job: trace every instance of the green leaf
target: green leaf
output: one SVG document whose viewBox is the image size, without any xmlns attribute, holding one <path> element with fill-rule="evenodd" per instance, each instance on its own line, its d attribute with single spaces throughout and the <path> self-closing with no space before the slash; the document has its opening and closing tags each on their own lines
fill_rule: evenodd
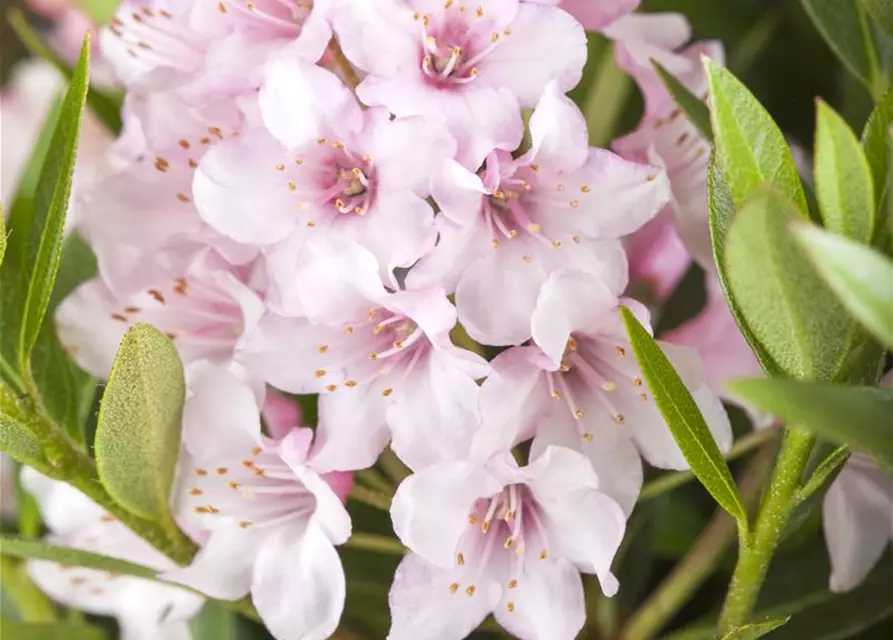
<svg viewBox="0 0 893 640">
<path fill-rule="evenodd" d="M 691 92 L 687 87 L 655 60 L 651 60 L 651 63 L 667 90 L 686 117 L 708 141 L 713 142 L 713 132 L 711 128 L 709 109 L 705 103 Z"/>
<path fill-rule="evenodd" d="M 105 25 L 109 23 L 120 3 L 118 0 L 77 0 L 77 4 L 87 13 L 95 24 L 100 25 Z"/>
<path fill-rule="evenodd" d="M 884 81 L 880 66 L 877 45 L 871 33 L 870 26 L 863 10 L 855 0 L 801 0 L 805 10 L 831 49 L 852 74 L 857 77 L 877 98 L 884 89 Z"/>
<path fill-rule="evenodd" d="M 2 205 L 0 205 L 0 266 L 2 266 L 6 251 L 7 241 L 6 227 L 5 218 L 3 210 Z"/>
<path fill-rule="evenodd" d="M 789 231 L 789 222 L 798 218 L 798 214 L 785 199 L 769 188 L 763 188 L 749 199 L 735 217 L 727 236 L 724 256 L 726 273 L 734 300 L 753 336 L 778 365 L 786 375 L 800 379 L 832 379 L 842 367 L 856 328 L 848 313 L 839 305 Z"/>
<path fill-rule="evenodd" d="M 763 622 L 744 625 L 731 630 L 731 631 L 723 636 L 723 640 L 755 640 L 768 634 L 772 631 L 786 624 L 790 620 L 790 616 L 783 618 L 774 618 Z"/>
<path fill-rule="evenodd" d="M 59 121 L 51 143 L 52 150 L 43 167 L 35 196 L 33 217 L 25 256 L 30 269 L 27 292 L 22 309 L 22 324 L 19 336 L 18 362 L 21 373 L 29 372 L 29 358 L 42 324 L 49 303 L 62 253 L 64 223 L 68 207 L 81 119 L 88 84 L 89 42 L 87 37 L 82 48 L 80 59 L 72 79 L 72 83 L 62 104 Z"/>
<path fill-rule="evenodd" d="M 893 222 L 893 174 L 893 138 L 890 131 L 893 124 L 893 89 L 889 89 L 877 105 L 868 118 L 862 134 L 862 145 L 873 176 L 873 183 L 875 191 L 875 201 L 878 208 L 880 223 L 875 226 L 879 236 L 882 232 L 893 233 L 890 226 Z M 884 229 L 883 220 L 886 215 L 887 228 Z"/>
<path fill-rule="evenodd" d="M 889 35 L 893 36 L 893 0 L 860 0 L 862 4 L 875 22 Z"/>
<path fill-rule="evenodd" d="M 690 393 L 658 345 L 628 309 L 621 308 L 623 320 L 638 363 L 658 407 L 694 474 L 721 506 L 741 523 L 742 528 L 747 528 L 747 513 L 737 488 L 722 454 Z"/>
<path fill-rule="evenodd" d="M 0 637 L 18 640 L 105 640 L 105 634 L 101 629 L 92 626 L 62 623 L 26 623 L 2 619 L 0 623 Z"/>
<path fill-rule="evenodd" d="M 137 515 L 162 522 L 169 522 L 169 497 L 179 452 L 182 408 L 185 395 L 185 383 L 182 363 L 171 340 L 156 329 L 146 324 L 137 324 L 129 330 L 122 341 L 111 370 L 100 407 L 94 447 L 100 480 L 115 500 Z"/>
<path fill-rule="evenodd" d="M 29 24 L 23 13 L 17 9 L 12 9 L 7 12 L 8 22 L 22 43 L 32 56 L 46 60 L 59 70 L 70 82 L 73 78 L 73 69 L 45 43 L 40 36 Z M 120 95 L 108 94 L 93 87 L 89 87 L 86 100 L 90 110 L 103 125 L 113 134 L 118 134 L 122 128 L 121 111 L 124 98 Z"/>
<path fill-rule="evenodd" d="M 35 418 L 14 391 L 4 382 L 0 379 L 0 450 L 8 454 L 17 461 L 40 469 L 48 466 L 42 447 L 29 426 Z"/>
<path fill-rule="evenodd" d="M 794 225 L 793 233 L 811 259 L 817 270 L 849 312 L 887 346 L 893 349 L 893 262 L 871 248 L 837 235 L 832 234 L 810 225 Z"/>
<path fill-rule="evenodd" d="M 840 446 L 835 449 L 826 457 L 819 464 L 813 472 L 806 484 L 797 491 L 797 502 L 802 502 L 818 491 L 826 486 L 835 477 L 849 457 L 849 449 L 845 446 Z"/>
<path fill-rule="evenodd" d="M 893 423 L 889 420 L 893 412 L 893 390 L 885 388 L 848 386 L 842 386 L 821 382 L 806 382 L 768 378 L 740 380 L 728 383 L 729 388 L 742 398 L 762 409 L 778 416 L 789 423 L 794 423 L 834 442 L 870 452 L 880 463 L 893 471 Z"/>
<path fill-rule="evenodd" d="M 189 625 L 194 640 L 241 640 L 246 637 L 244 628 L 246 624 L 236 612 L 211 602 L 206 602 L 199 613 L 190 620 Z"/>
<path fill-rule="evenodd" d="M 47 543 L 40 540 L 28 539 L 3 534 L 0 538 L 0 554 L 16 558 L 27 559 L 45 560 L 67 566 L 76 566 L 111 573 L 152 580 L 156 580 L 157 570 L 116 558 L 74 548 L 59 546 Z"/>
<path fill-rule="evenodd" d="M 842 118 L 832 109 L 820 100 L 817 107 L 816 151 L 815 158 L 815 180 L 816 194 L 824 227 L 830 231 L 841 234 L 863 243 L 870 243 L 873 235 L 875 220 L 875 206 L 871 171 L 858 140 Z"/>
<path fill-rule="evenodd" d="M 734 203 L 739 206 L 763 183 L 768 183 L 792 201 L 802 216 L 807 217 L 808 208 L 803 188 L 789 149 L 781 132 L 769 114 L 750 92 L 731 72 L 708 59 L 703 60 L 708 79 L 711 118 L 718 157 Z"/>
<path fill-rule="evenodd" d="M 714 148 L 708 166 L 708 197 L 710 234 L 717 276 L 732 315 L 754 354 L 764 371 L 773 375 L 780 373 L 781 369 L 771 356 L 764 348 L 748 326 L 746 321 L 733 297 L 725 265 L 725 243 L 728 230 L 731 225 L 735 209 L 729 189 Z"/>
</svg>

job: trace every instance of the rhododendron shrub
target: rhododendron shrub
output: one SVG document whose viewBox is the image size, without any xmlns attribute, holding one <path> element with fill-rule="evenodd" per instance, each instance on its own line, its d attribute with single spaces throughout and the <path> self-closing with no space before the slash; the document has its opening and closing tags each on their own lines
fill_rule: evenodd
<svg viewBox="0 0 893 640">
<path fill-rule="evenodd" d="M 689 638 L 851 638 L 888 617 L 893 529 L 893 391 L 885 371 L 893 342 L 891 21 L 889 2 L 802 0 L 816 32 L 776 5 L 766 17 L 736 0 L 722 0 L 737 17 L 722 28 L 686 3 L 599 0 L 126 0 L 30 3 L 42 21 L 12 10 L 9 23 L 36 58 L 23 64 L 3 91 L 3 225 L 0 232 L 0 443 L 3 452 L 2 631 L 11 638 L 276 639 L 370 638 L 452 640 L 501 636 L 530 640 Z M 815 133 L 801 125 L 813 112 L 770 114 L 764 106 L 797 101 L 772 93 L 773 63 L 796 36 L 819 46 L 824 36 L 837 56 L 795 61 L 804 77 L 852 73 L 843 97 L 816 84 Z"/>
</svg>

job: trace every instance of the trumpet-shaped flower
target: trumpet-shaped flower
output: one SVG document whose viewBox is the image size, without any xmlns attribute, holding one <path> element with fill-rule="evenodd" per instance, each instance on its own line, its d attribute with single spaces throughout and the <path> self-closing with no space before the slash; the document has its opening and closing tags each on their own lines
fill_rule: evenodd
<svg viewBox="0 0 893 640">
<path fill-rule="evenodd" d="M 278 441 L 261 434 L 260 403 L 241 370 L 199 363 L 189 370 L 191 395 L 184 406 L 184 442 L 191 461 L 181 481 L 185 516 L 194 518 L 196 524 L 211 532 L 190 566 L 166 572 L 165 579 L 191 586 L 215 598 L 235 600 L 250 594 L 263 622 L 277 640 L 315 640 L 329 637 L 337 627 L 344 604 L 345 584 L 343 569 L 334 546 L 345 542 L 351 534 L 351 522 L 342 502 L 346 474 L 322 475 L 315 468 L 311 445 L 313 435 L 310 429 L 294 428 Z"/>
</svg>

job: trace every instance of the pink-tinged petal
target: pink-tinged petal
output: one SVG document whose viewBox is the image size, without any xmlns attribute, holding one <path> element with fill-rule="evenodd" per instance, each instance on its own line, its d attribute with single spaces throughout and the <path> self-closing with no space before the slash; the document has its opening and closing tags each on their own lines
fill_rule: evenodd
<svg viewBox="0 0 893 640">
<path fill-rule="evenodd" d="M 307 461 L 314 435 L 313 430 L 309 428 L 291 427 L 286 431 L 278 442 L 271 443 L 267 446 L 278 446 L 278 453 L 286 463 L 293 467 L 303 467 Z"/>
<path fill-rule="evenodd" d="M 657 167 L 628 161 L 607 150 L 592 147 L 587 161 L 580 169 L 565 179 L 578 190 L 579 208 L 573 213 L 578 228 L 591 237 L 616 238 L 632 233 L 656 216 L 671 197 L 670 184 L 666 173 Z"/>
<path fill-rule="evenodd" d="M 358 131 L 362 125 L 363 114 L 353 95 L 337 76 L 322 68 L 308 63 L 288 51 L 284 51 L 267 62 L 264 84 L 259 95 L 259 100 L 263 121 L 270 133 L 289 149 L 293 149 L 306 142 L 316 140 L 320 134 L 320 128 L 330 122 L 338 122 L 342 131 Z"/>
<path fill-rule="evenodd" d="M 87 524 L 98 521 L 105 511 L 71 485 L 51 479 L 30 467 L 22 466 L 20 477 L 23 488 L 36 499 L 43 520 L 51 531 L 60 535 L 76 533 L 84 528 Z"/>
<path fill-rule="evenodd" d="M 607 27 L 616 20 L 634 11 L 642 0 L 603 0 L 596 2 L 589 0 L 560 0 L 559 5 L 579 21 L 587 31 L 601 31 Z"/>
<path fill-rule="evenodd" d="M 387 409 L 387 420 L 392 432 L 392 449 L 411 469 L 420 469 L 444 460 L 464 459 L 471 448 L 472 438 L 480 423 L 478 407 L 479 388 L 474 378 L 466 374 L 450 356 L 437 350 L 433 350 L 418 362 L 404 382 L 389 398 L 392 402 Z"/>
<path fill-rule="evenodd" d="M 468 516 L 475 500 L 480 497 L 493 495 L 502 488 L 502 484 L 488 472 L 479 466 L 468 462 L 455 461 L 440 463 L 421 470 L 405 479 L 398 488 L 392 503 L 391 512 L 395 532 L 404 544 L 430 562 L 445 568 L 454 567 L 457 544 L 468 527 Z"/>
<path fill-rule="evenodd" d="M 649 69 L 651 60 L 655 59 L 667 68 L 672 73 L 680 72 L 679 63 L 674 64 L 673 53 L 679 48 L 688 42 L 692 33 L 691 26 L 685 16 L 679 13 L 637 13 L 626 17 L 614 23 L 605 31 L 605 35 L 617 41 L 623 49 L 619 60 L 628 71 L 635 72 L 636 68 Z"/>
<path fill-rule="evenodd" d="M 212 228 L 242 243 L 265 244 L 283 240 L 299 222 L 294 206 L 294 199 L 279 168 L 292 161 L 280 143 L 263 130 L 257 130 L 237 139 L 221 142 L 205 154 L 196 172 L 192 187 L 197 209 L 202 217 Z"/>
<path fill-rule="evenodd" d="M 204 602 L 203 598 L 180 588 L 146 580 L 135 580 L 127 579 L 127 585 L 115 584 L 113 588 L 119 592 L 116 599 L 120 608 L 117 616 L 121 630 L 121 640 L 191 640 L 191 635 L 187 621 L 199 612 Z"/>
<path fill-rule="evenodd" d="M 559 271 L 551 275 L 541 288 L 532 320 L 531 327 L 533 340 L 552 360 L 553 367 L 557 369 L 567 347 L 568 340 L 573 332 L 587 330 L 604 315 L 617 306 L 618 299 L 605 284 L 591 275 L 575 271 Z"/>
<path fill-rule="evenodd" d="M 420 49 L 418 36 L 420 27 L 413 19 L 413 11 L 400 0 L 382 0 L 375 2 L 357 2 L 353 0 L 336 0 L 338 4 L 332 16 L 332 23 L 342 49 L 350 62 L 366 72 L 383 75 L 389 75 L 417 63 Z"/>
<path fill-rule="evenodd" d="M 100 279 L 96 278 L 82 284 L 60 304 L 56 312 L 55 322 L 60 341 L 67 351 L 82 368 L 98 377 L 105 378 L 109 373 L 120 342 L 131 325 L 127 320 L 120 321 L 119 302 Z"/>
<path fill-rule="evenodd" d="M 589 156 L 588 133 L 585 119 L 577 106 L 560 91 L 557 82 L 553 81 L 548 84 L 531 117 L 529 124 L 532 146 L 528 153 L 537 163 L 562 172 L 570 173 L 580 168 L 587 160 Z"/>
<path fill-rule="evenodd" d="M 319 401 L 319 416 L 312 467 L 321 473 L 336 470 L 350 470 L 367 468 L 373 465 L 382 451 L 388 443 L 390 435 L 386 426 L 384 401 L 380 384 L 366 384 L 353 388 L 343 387 L 333 393 L 322 395 Z"/>
<path fill-rule="evenodd" d="M 586 35 L 580 24 L 564 11 L 551 7 L 522 3 L 508 31 L 508 36 L 504 30 L 497 47 L 481 62 L 476 82 L 496 87 L 508 87 L 523 107 L 533 107 L 550 81 L 555 80 L 562 91 L 570 90 L 579 82 L 587 55 Z"/>
<path fill-rule="evenodd" d="M 289 432 L 300 424 L 302 419 L 300 406 L 295 400 L 271 388 L 266 393 L 262 410 L 262 415 L 270 436 L 274 439 L 279 440 L 285 437 Z"/>
<path fill-rule="evenodd" d="M 524 134 L 524 127 L 520 112 L 520 106 L 515 95 L 505 87 L 478 87 L 474 90 L 459 94 L 460 101 L 448 116 L 447 123 L 451 125 L 450 130 L 456 138 L 458 143 L 457 161 L 474 172 L 493 149 L 511 152 L 520 145 Z"/>
<path fill-rule="evenodd" d="M 391 294 L 382 300 L 385 306 L 393 311 L 397 311 L 409 318 L 435 343 L 449 342 L 448 334 L 456 324 L 456 309 L 449 301 L 444 290 L 438 286 L 424 289 L 397 291 Z"/>
<path fill-rule="evenodd" d="M 352 528 L 351 521 L 342 501 L 329 484 L 312 469 L 312 460 L 308 465 L 300 464 L 294 464 L 286 460 L 292 470 L 305 488 L 313 494 L 315 501 L 315 509 L 310 522 L 312 528 L 319 527 L 331 544 L 344 544 L 351 535 Z"/>
<path fill-rule="evenodd" d="M 354 477 L 352 472 L 330 472 L 323 475 L 322 479 L 326 482 L 342 503 L 346 502 L 348 496 L 354 485 Z"/>
<path fill-rule="evenodd" d="M 450 586 L 453 582 L 454 571 L 437 567 L 416 554 L 410 553 L 401 562 L 396 571 L 389 595 L 392 623 L 387 640 L 415 640 L 422 638 L 429 640 L 460 640 L 471 633 L 497 605 L 501 591 L 500 585 L 493 581 L 477 586 L 473 596 L 468 596 L 463 589 L 451 593 Z"/>
<path fill-rule="evenodd" d="M 535 559 L 525 563 L 523 574 L 517 579 L 517 587 L 504 590 L 502 601 L 493 613 L 500 625 L 520 640 L 547 640 L 575 638 L 582 628 L 585 621 L 585 607 L 583 587 L 578 570 L 566 559 L 550 560 Z"/>
<path fill-rule="evenodd" d="M 659 214 L 626 240 L 627 251 L 629 255 L 631 290 L 636 292 L 636 296 L 649 302 L 660 303 L 666 300 L 676 287 L 686 272 L 691 262 L 690 255 L 676 232 L 671 207 L 666 207 Z"/>
<path fill-rule="evenodd" d="M 311 524 L 297 540 L 292 532 L 284 531 L 265 543 L 258 554 L 251 585 L 252 599 L 265 626 L 277 640 L 322 640 L 331 636 L 337 627 L 343 610 L 345 597 L 345 576 L 338 554 L 323 532 Z"/>
<path fill-rule="evenodd" d="M 228 453 L 249 450 L 261 440 L 261 429 L 258 403 L 251 386 L 247 383 L 244 373 L 205 362 L 200 362 L 190 367 L 188 374 L 190 392 L 183 409 L 183 433 L 184 443 L 188 451 L 199 460 L 225 457 Z"/>
<path fill-rule="evenodd" d="M 534 477 L 527 483 L 542 507 L 553 555 L 571 561 L 582 571 L 596 573 L 607 596 L 615 595 L 618 583 L 610 571 L 613 559 L 622 540 L 625 528 L 625 515 L 619 504 L 598 489 L 599 482 L 591 465 L 584 455 L 568 448 L 551 446 L 545 449 L 528 469 Z"/>
<path fill-rule="evenodd" d="M 432 194 L 442 214 L 455 224 L 465 227 L 474 225 L 479 221 L 481 205 L 481 198 L 485 196 L 486 191 L 480 177 L 454 160 L 448 159 L 443 162 L 435 174 L 432 187 Z"/>
<path fill-rule="evenodd" d="M 831 563 L 830 590 L 836 593 L 849 591 L 862 582 L 880 558 L 893 537 L 893 481 L 880 470 L 867 455 L 855 452 L 850 458 L 823 498 L 823 527 Z"/>
<path fill-rule="evenodd" d="M 430 287 L 441 287 L 448 293 L 454 293 L 458 281 L 467 264 L 475 259 L 477 252 L 484 243 L 485 229 L 474 223 L 465 226 L 453 222 L 443 212 L 435 217 L 434 225 L 438 234 L 436 246 L 413 266 L 406 278 L 407 289 Z M 477 196 L 478 203 L 481 196 Z"/>
<path fill-rule="evenodd" d="M 234 525 L 213 532 L 209 539 L 201 548 L 189 566 L 177 568 L 159 575 L 165 580 L 186 585 L 211 597 L 227 600 L 237 600 L 248 594 L 252 583 L 252 572 L 256 555 L 253 550 L 259 541 L 255 533 L 246 531 Z"/>
<path fill-rule="evenodd" d="M 579 243 L 567 244 L 561 248 L 563 261 L 553 268 L 566 268 L 578 270 L 596 277 L 602 282 L 614 293 L 618 295 L 626 289 L 628 282 L 628 276 L 629 272 L 626 253 L 620 240 L 612 238 L 589 239 L 583 238 Z"/>
<path fill-rule="evenodd" d="M 498 355 L 491 363 L 492 371 L 481 387 L 479 403 L 482 417 L 482 427 L 474 436 L 474 455 L 480 459 L 485 459 L 496 452 L 508 450 L 517 443 L 532 437 L 541 419 L 549 410 L 551 402 L 542 366 L 543 356 L 536 347 L 513 347 Z"/>
</svg>

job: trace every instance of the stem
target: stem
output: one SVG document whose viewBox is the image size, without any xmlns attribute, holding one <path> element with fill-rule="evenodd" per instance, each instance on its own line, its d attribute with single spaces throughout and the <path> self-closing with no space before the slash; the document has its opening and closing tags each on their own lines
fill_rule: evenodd
<svg viewBox="0 0 893 640">
<path fill-rule="evenodd" d="M 638 503 L 655 498 L 686 483 L 694 478 L 693 474 L 689 471 L 682 471 L 665 474 L 650 482 L 645 484 L 639 496 Z M 726 460 L 733 460 L 773 439 L 778 431 L 775 427 L 769 427 L 753 432 L 737 440 L 726 455 Z"/>
<path fill-rule="evenodd" d="M 739 556 L 719 622 L 720 630 L 724 632 L 745 623 L 751 614 L 764 581 L 770 563 L 786 523 L 796 504 L 797 492 L 815 440 L 809 433 L 796 429 L 786 431 L 774 472 L 750 539 L 741 539 Z"/>
<path fill-rule="evenodd" d="M 355 484 L 347 498 L 352 499 L 385 512 L 389 511 L 391 503 L 391 497 L 368 488 Z"/>
<path fill-rule="evenodd" d="M 582 107 L 588 126 L 590 145 L 601 146 L 609 141 L 624 105 L 631 92 L 633 84 L 628 74 L 621 70 L 616 62 L 613 49 L 613 43 L 602 38 L 605 44 L 600 53 L 595 74 L 595 83 L 585 97 Z"/>
<path fill-rule="evenodd" d="M 391 480 L 395 486 L 400 484 L 411 472 L 407 466 L 402 462 L 389 447 L 382 452 L 378 462 L 381 468 Z"/>
<path fill-rule="evenodd" d="M 644 640 L 655 637 L 657 633 L 679 610 L 690 598 L 692 592 L 700 586 L 714 571 L 731 542 L 736 530 L 736 520 L 723 509 L 719 509 L 683 559 L 649 597 L 627 624 L 621 636 L 622 640 Z M 747 502 L 752 501 L 760 488 L 771 458 L 772 448 L 767 446 L 755 455 L 744 472 L 741 482 L 742 498 Z"/>
<path fill-rule="evenodd" d="M 361 80 L 355 69 L 348 60 L 335 37 L 333 37 L 328 44 L 327 52 L 336 70 L 345 82 L 349 85 L 351 89 L 355 89 L 360 84 Z"/>
<path fill-rule="evenodd" d="M 405 547 L 397 540 L 393 538 L 376 534 L 356 532 L 352 534 L 351 538 L 345 543 L 345 547 L 376 552 L 385 554 L 403 556 L 406 552 Z"/>
<path fill-rule="evenodd" d="M 395 489 L 388 479 L 384 477 L 381 472 L 374 468 L 356 471 L 354 475 L 357 481 L 362 481 L 365 486 L 371 489 L 386 495 L 393 495 Z"/>
</svg>

